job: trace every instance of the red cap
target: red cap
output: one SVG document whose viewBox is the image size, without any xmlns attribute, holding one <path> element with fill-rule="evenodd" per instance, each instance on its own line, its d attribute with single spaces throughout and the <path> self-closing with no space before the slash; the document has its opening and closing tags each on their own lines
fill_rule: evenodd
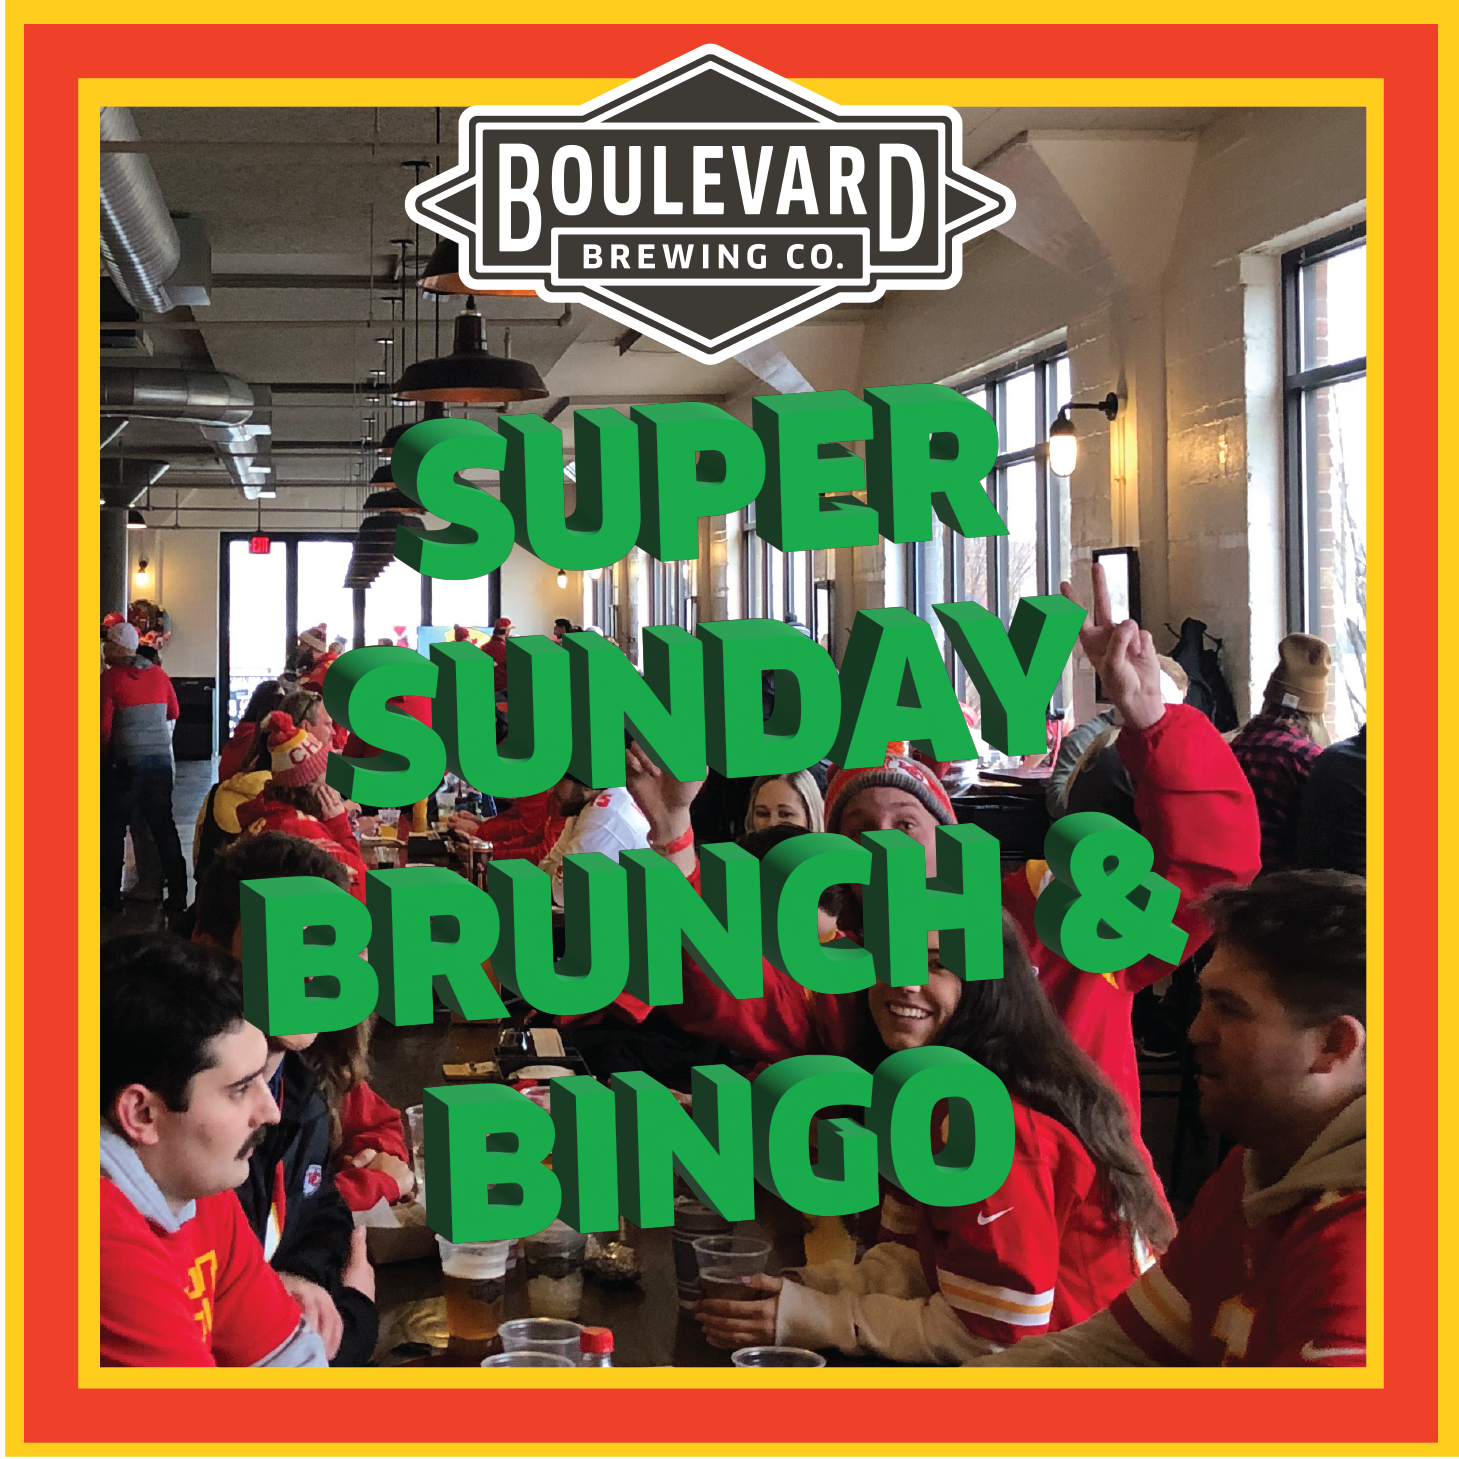
<svg viewBox="0 0 1459 1459">
<path fill-rule="evenodd" d="M 613 1353 L 614 1347 L 612 1331 L 605 1327 L 585 1326 L 581 1329 L 580 1344 L 580 1351 L 584 1353 L 598 1354 Z"/>
</svg>

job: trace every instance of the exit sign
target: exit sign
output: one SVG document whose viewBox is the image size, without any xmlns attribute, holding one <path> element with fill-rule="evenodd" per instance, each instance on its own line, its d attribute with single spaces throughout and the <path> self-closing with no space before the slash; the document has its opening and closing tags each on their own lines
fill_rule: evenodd
<svg viewBox="0 0 1459 1459">
<path fill-rule="evenodd" d="M 270 537 L 263 535 L 257 535 L 250 539 L 249 549 L 251 555 L 269 555 L 271 548 Z"/>
</svg>

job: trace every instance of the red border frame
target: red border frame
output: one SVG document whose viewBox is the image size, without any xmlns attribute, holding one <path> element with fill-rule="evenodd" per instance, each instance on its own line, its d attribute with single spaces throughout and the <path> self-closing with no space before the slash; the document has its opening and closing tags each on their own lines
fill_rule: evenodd
<svg viewBox="0 0 1459 1459">
<path fill-rule="evenodd" d="M 25 342 L 25 473 L 32 510 L 24 545 L 25 574 L 69 622 L 79 583 L 64 544 L 76 540 L 81 492 L 49 487 L 90 472 L 92 442 L 57 450 L 74 428 L 76 298 L 56 281 L 79 276 L 74 158 L 77 78 L 223 76 L 376 76 L 405 56 L 415 75 L 452 67 L 486 43 L 493 72 L 510 76 L 635 75 L 713 40 L 788 76 L 942 76 L 970 70 L 1015 77 L 1059 63 L 1071 77 L 1229 76 L 1235 59 L 1250 59 L 1263 76 L 1385 79 L 1386 379 L 1401 382 L 1404 420 L 1436 417 L 1437 35 L 1436 26 L 1061 26 L 1052 50 L 1049 27 L 851 26 L 431 27 L 257 26 L 25 26 L 25 248 L 11 267 L 27 269 Z M 752 1413 L 706 1389 L 553 1394 L 550 1436 L 543 1433 L 536 1397 L 494 1407 L 489 1442 L 504 1448 L 547 1441 L 557 1450 L 615 1443 L 792 1447 L 799 1444 L 994 1446 L 1153 1442 L 1160 1446 L 1391 1445 L 1437 1441 L 1436 1201 L 1432 1180 L 1437 1153 L 1436 913 L 1437 823 L 1429 802 L 1388 781 L 1385 843 L 1404 866 L 1387 884 L 1387 1027 L 1402 1031 L 1387 1066 L 1387 1179 L 1387 1387 L 1381 1390 L 1242 1390 L 1239 1401 L 1213 1390 L 1018 1392 L 937 1390 L 758 1393 Z M 378 1446 L 382 1435 L 374 1405 L 351 1405 L 354 1392 L 272 1391 L 267 1402 L 221 1403 L 216 1392 L 151 1388 L 78 1390 L 75 1379 L 77 1094 L 57 1032 L 77 1026 L 77 984 L 56 972 L 80 957 L 71 887 L 34 875 L 25 883 L 25 1056 L 33 1098 L 25 1102 L 25 1329 L 24 1442 L 115 1446 L 123 1443 Z M 1390 428 L 1385 435 L 1386 541 L 1406 570 L 1386 573 L 1386 682 L 1429 682 L 1432 635 L 1402 630 L 1437 623 L 1437 498 L 1431 441 L 1422 433 Z M 23 771 L 28 805 L 38 807 L 75 777 L 75 677 L 34 650 L 25 663 Z M 413 1446 L 483 1441 L 480 1392 L 433 1390 L 430 1404 L 412 1407 Z M 77 625 L 75 643 L 89 642 L 91 622 Z"/>
</svg>

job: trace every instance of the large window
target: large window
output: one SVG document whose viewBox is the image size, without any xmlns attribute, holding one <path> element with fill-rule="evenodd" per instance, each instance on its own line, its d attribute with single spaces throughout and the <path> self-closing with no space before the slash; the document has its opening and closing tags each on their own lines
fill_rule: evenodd
<svg viewBox="0 0 1459 1459">
<path fill-rule="evenodd" d="M 741 538 L 742 548 L 743 598 L 748 618 L 767 618 L 780 621 L 792 620 L 808 629 L 813 638 L 829 647 L 833 642 L 832 612 L 835 551 L 812 550 L 784 553 L 757 533 L 754 502 L 743 511 Z"/>
<path fill-rule="evenodd" d="M 1334 738 L 1349 736 L 1366 720 L 1366 422 L 1366 230 L 1361 226 L 1289 254 L 1283 259 L 1287 508 L 1286 531 L 1289 628 L 1318 635 L 1333 647 L 1334 667 L 1329 697 L 1329 722 Z"/>
<path fill-rule="evenodd" d="M 906 547 L 906 604 L 932 624 L 940 642 L 945 641 L 932 605 L 952 601 L 973 601 L 993 610 L 1008 624 L 1021 597 L 1054 592 L 1069 570 L 1070 526 L 1068 483 L 1048 471 L 1046 445 L 1049 426 L 1071 395 L 1068 353 L 1060 346 L 1004 367 L 962 387 L 964 395 L 988 411 L 998 427 L 999 454 L 985 484 L 1008 531 L 1007 537 L 966 539 L 933 517 L 933 540 Z M 975 693 L 949 645 L 943 644 L 960 699 Z"/>
<path fill-rule="evenodd" d="M 220 664 L 227 695 L 220 695 L 220 730 L 226 740 L 258 683 L 285 670 L 298 633 L 322 622 L 330 639 L 342 637 L 351 648 L 384 640 L 414 647 L 420 625 L 463 623 L 484 628 L 491 618 L 489 580 L 460 583 L 427 579 L 398 561 L 391 561 L 368 589 L 350 589 L 343 586 L 354 543 L 352 535 L 270 532 L 268 552 L 252 552 L 249 533 L 223 533 L 220 540 Z"/>
<path fill-rule="evenodd" d="M 618 638 L 618 594 L 619 564 L 615 562 L 603 568 L 590 570 L 588 574 L 590 586 L 590 621 L 588 626 L 596 627 L 603 636 L 616 642 Z"/>
<path fill-rule="evenodd" d="M 226 543 L 223 550 L 223 575 L 230 588 L 225 593 L 221 621 L 226 625 L 224 671 L 225 696 L 220 696 L 220 708 L 226 715 L 226 731 L 229 736 L 246 708 L 254 689 L 265 680 L 275 678 L 286 666 L 285 657 L 290 643 L 287 615 L 288 552 L 285 543 L 273 540 L 265 553 L 251 552 L 248 538 L 236 538 Z"/>
<path fill-rule="evenodd" d="M 697 589 L 698 559 L 665 562 L 649 558 L 650 596 L 650 622 L 655 625 L 675 625 L 692 631 L 697 621 Z"/>
</svg>

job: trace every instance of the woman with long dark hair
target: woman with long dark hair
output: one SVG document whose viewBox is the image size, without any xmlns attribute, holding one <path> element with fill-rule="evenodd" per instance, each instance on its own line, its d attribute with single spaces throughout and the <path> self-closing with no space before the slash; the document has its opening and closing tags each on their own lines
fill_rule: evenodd
<svg viewBox="0 0 1459 1459">
<path fill-rule="evenodd" d="M 258 751 L 257 731 L 260 723 L 269 713 L 278 708 L 285 694 L 285 686 L 276 679 L 266 679 L 255 688 L 235 730 L 219 756 L 218 779 L 221 783 L 244 771 Z"/>
<path fill-rule="evenodd" d="M 1173 1235 L 1173 1223 L 1133 1136 L 1121 1097 L 1072 1039 L 1039 988 L 1020 934 L 1004 916 L 1002 978 L 967 982 L 939 964 L 936 933 L 930 936 L 926 985 L 874 986 L 865 994 L 864 1015 L 882 1045 L 871 1060 L 928 1044 L 957 1049 L 1000 1077 L 1013 1105 L 1015 1150 L 1009 1178 L 987 1200 L 956 1208 L 923 1206 L 888 1184 L 879 1242 L 860 1263 L 837 1262 L 803 1268 L 787 1283 L 771 1276 L 752 1279 L 760 1300 L 700 1302 L 696 1313 L 712 1345 L 732 1348 L 773 1343 L 874 1354 L 909 1364 L 959 1364 L 1036 1333 L 1061 1330 L 1101 1310 L 1124 1290 Z M 945 1103 L 933 1114 L 933 1148 L 947 1143 L 949 1119 Z"/>
<path fill-rule="evenodd" d="M 409 1197 L 415 1186 L 401 1115 L 368 1085 L 370 1040 L 377 1018 L 373 1013 L 361 1024 L 320 1034 L 300 1056 L 310 1067 L 318 1080 L 329 1114 L 331 1152 L 336 1188 L 353 1211 L 368 1210 L 383 1198 L 390 1205 Z"/>
</svg>

